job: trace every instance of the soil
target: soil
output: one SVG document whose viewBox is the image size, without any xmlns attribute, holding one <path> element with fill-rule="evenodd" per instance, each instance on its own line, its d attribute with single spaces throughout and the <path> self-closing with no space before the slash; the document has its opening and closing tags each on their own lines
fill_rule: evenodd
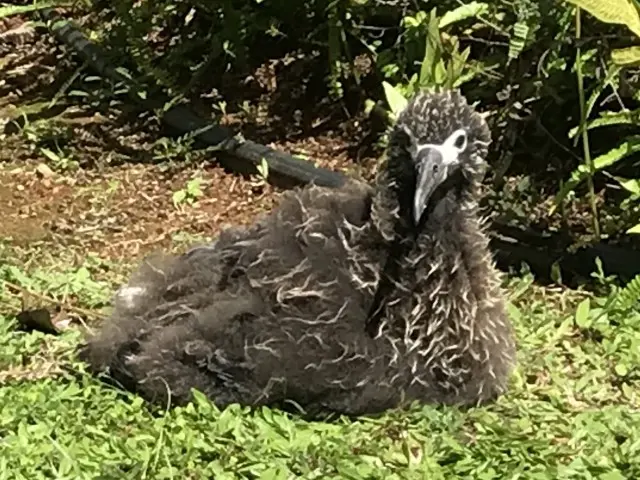
<svg viewBox="0 0 640 480">
<path fill-rule="evenodd" d="M 224 226 L 250 223 L 261 213 L 273 207 L 283 191 L 257 178 L 249 178 L 224 171 L 210 153 L 183 148 L 168 139 L 155 118 L 118 98 L 102 99 L 100 89 L 91 90 L 80 82 L 93 72 L 78 73 L 78 64 L 71 54 L 44 31 L 37 31 L 13 17 L 12 22 L 0 25 L 0 54 L 4 54 L 0 66 L 0 239 L 16 247 L 41 246 L 52 252 L 59 250 L 91 253 L 106 259 L 132 262 L 153 251 L 178 248 L 197 240 L 214 237 Z M 358 118 L 352 118 L 341 112 L 339 104 L 330 111 L 322 108 L 314 119 L 307 114 L 287 130 L 280 118 L 258 114 L 277 92 L 272 87 L 279 80 L 265 81 L 264 67 L 249 78 L 264 87 L 246 112 L 224 115 L 220 122 L 232 127 L 248 137 L 289 153 L 312 158 L 318 166 L 369 177 L 378 157 L 366 153 L 359 140 L 367 135 Z M 201 195 L 176 204 L 172 196 L 194 178 L 200 179 Z M 87 92 L 81 96 L 71 95 L 75 88 Z M 28 32 L 18 36 L 8 34 L 18 29 Z M 314 135 L 306 135 L 304 129 L 314 129 Z"/>
</svg>

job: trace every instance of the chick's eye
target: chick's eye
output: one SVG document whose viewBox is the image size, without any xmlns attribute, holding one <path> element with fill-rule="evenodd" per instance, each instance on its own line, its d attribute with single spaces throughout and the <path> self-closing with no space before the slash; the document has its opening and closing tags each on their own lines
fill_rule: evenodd
<svg viewBox="0 0 640 480">
<path fill-rule="evenodd" d="M 437 165 L 433 165 L 432 170 L 432 171 L 434 174 L 438 172 L 439 170 L 439 166 Z"/>
<path fill-rule="evenodd" d="M 453 144 L 455 148 L 459 151 L 462 151 L 466 149 L 467 145 L 467 136 L 465 132 L 461 131 L 456 137 Z"/>
</svg>

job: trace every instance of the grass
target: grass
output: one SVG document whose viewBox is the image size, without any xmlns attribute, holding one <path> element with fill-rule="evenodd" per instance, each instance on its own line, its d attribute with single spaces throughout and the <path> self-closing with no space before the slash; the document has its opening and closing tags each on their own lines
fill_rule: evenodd
<svg viewBox="0 0 640 480">
<path fill-rule="evenodd" d="M 308 422 L 265 408 L 253 411 L 236 405 L 221 412 L 200 396 L 186 408 L 149 410 L 138 397 L 114 389 L 87 375 L 74 356 L 74 348 L 82 337 L 78 322 L 58 336 L 19 331 L 15 317 L 23 301 L 5 281 L 39 295 L 25 301 L 62 306 L 61 316 L 84 320 L 84 312 L 105 313 L 111 293 L 133 265 L 131 241 L 162 237 L 171 225 L 173 247 L 195 241 L 186 230 L 207 231 L 203 225 L 218 222 L 238 223 L 237 203 L 257 204 L 255 194 L 230 198 L 236 182 L 215 183 L 200 201 L 199 185 L 186 177 L 163 179 L 158 170 L 127 171 L 113 176 L 101 168 L 99 180 L 80 175 L 67 184 L 52 176 L 49 188 L 37 176 L 4 175 L 0 184 L 0 226 L 10 224 L 18 204 L 23 211 L 25 229 L 7 229 L 15 236 L 53 219 L 55 226 L 67 227 L 67 234 L 27 236 L 20 242 L 0 238 L 0 479 L 171 479 L 292 479 L 592 479 L 640 479 L 640 306 L 602 309 L 617 293 L 603 280 L 602 295 L 536 286 L 527 276 L 506 280 L 510 315 L 517 329 L 519 360 L 509 393 L 493 405 L 464 412 L 457 409 L 416 406 L 407 412 L 391 412 L 379 418 L 341 419 L 331 423 Z M 89 165 L 108 165 L 112 158 L 144 158 L 185 163 L 191 151 L 178 143 L 158 141 L 146 120 L 143 128 L 120 120 L 118 109 L 111 107 L 104 123 L 93 116 L 108 95 L 88 91 L 89 77 L 80 76 L 72 91 L 84 93 L 80 101 L 48 91 L 62 75 L 62 66 L 32 61 L 31 53 L 43 47 L 35 44 L 23 49 L 24 65 L 43 67 L 36 82 L 11 63 L 5 90 L 13 93 L 30 84 L 36 100 L 19 99 L 30 119 L 11 137 L 3 137 L 4 162 L 17 156 L 7 145 L 24 136 L 21 150 L 50 165 L 54 171 L 76 170 L 79 158 Z M 122 262 L 116 264 L 98 255 L 86 255 L 95 245 L 120 246 Z M 49 118 L 42 114 L 52 98 L 76 107 L 76 112 Z M 309 157 L 333 161 L 337 153 L 311 150 Z M 2 195 L 19 187 L 29 195 L 21 198 Z M 528 211 L 544 203 L 527 198 Z M 75 64 L 66 67 L 69 78 L 76 78 Z M 71 127 L 70 118 L 81 119 L 83 127 Z M 525 200 L 524 195 L 509 204 L 515 208 Z M 28 169 L 21 156 L 15 166 Z M 99 228 L 79 233 L 78 226 Z M 160 222 L 157 212 L 171 212 Z M 213 220 L 216 214 L 226 212 L 222 219 Z M 127 203 L 133 194 L 135 208 Z"/>
<path fill-rule="evenodd" d="M 607 300 L 584 293 L 538 287 L 527 277 L 508 280 L 509 310 L 519 335 L 519 364 L 509 393 L 493 405 L 464 412 L 456 409 L 417 406 L 406 412 L 391 412 L 382 417 L 329 423 L 308 422 L 265 408 L 253 411 L 236 405 L 221 412 L 201 397 L 185 408 L 151 411 L 136 397 L 107 386 L 84 373 L 83 365 L 75 361 L 73 349 L 81 337 L 80 328 L 68 328 L 59 337 L 19 331 L 13 313 L 20 306 L 17 297 L 5 287 L 0 298 L 0 427 L 0 479 L 214 478 L 219 479 L 247 478 L 266 479 L 311 478 L 370 479 L 438 479 L 461 478 L 488 479 L 595 479 L 610 480 L 640 478 L 640 374 L 640 310 L 612 311 L 604 316 L 599 306 Z M 78 307 L 99 311 L 107 307 L 109 294 L 125 272 L 103 268 L 108 263 L 93 257 L 70 269 L 64 259 L 52 257 L 23 271 L 12 265 L 10 249 L 5 249 L 0 274 L 2 279 Z"/>
</svg>

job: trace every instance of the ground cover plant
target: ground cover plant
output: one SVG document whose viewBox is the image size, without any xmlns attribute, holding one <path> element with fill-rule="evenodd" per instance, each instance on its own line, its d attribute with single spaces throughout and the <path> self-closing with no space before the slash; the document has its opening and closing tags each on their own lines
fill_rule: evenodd
<svg viewBox="0 0 640 480">
<path fill-rule="evenodd" d="M 121 87 L 100 79 L 57 43 L 30 13 L 15 4 L 0 6 L 0 478 L 217 478 L 323 478 L 640 479 L 640 280 L 624 284 L 598 271 L 579 288 L 569 289 L 561 282 L 542 284 L 523 267 L 504 274 L 504 286 L 518 341 L 518 364 L 509 393 L 493 405 L 468 411 L 422 406 L 376 418 L 311 423 L 270 409 L 229 408 L 221 413 L 200 396 L 186 408 L 149 410 L 140 400 L 86 375 L 72 353 L 85 328 L 91 328 L 108 313 L 110 296 L 143 255 L 159 250 L 180 251 L 193 242 L 214 237 L 225 224 L 247 223 L 276 203 L 282 190 L 267 183 L 268 171 L 247 179 L 224 171 L 211 162 L 212 153 L 195 149 L 189 140 L 169 137 L 153 112 L 140 111 L 128 101 Z M 386 128 L 398 104 L 417 85 L 456 85 L 489 112 L 496 138 L 487 188 L 491 198 L 486 213 L 515 224 L 568 232 L 576 245 L 602 239 L 638 247 L 632 231 L 639 221 L 635 145 L 638 71 L 632 54 L 638 42 L 632 15 L 626 26 L 573 7 L 596 2 L 407 2 L 399 1 L 301 2 L 137 2 L 118 0 L 114 2 L 79 2 L 63 10 L 96 39 L 112 47 L 115 61 L 195 105 L 201 113 L 240 130 L 248 137 L 313 160 L 323 166 L 370 178 L 376 172 Z M 48 317 L 61 335 L 21 329 L 20 313 Z"/>
</svg>

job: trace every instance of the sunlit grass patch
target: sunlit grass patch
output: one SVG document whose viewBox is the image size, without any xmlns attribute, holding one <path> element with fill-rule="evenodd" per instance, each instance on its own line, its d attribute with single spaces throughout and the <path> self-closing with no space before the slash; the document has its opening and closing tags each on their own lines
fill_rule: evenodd
<svg viewBox="0 0 640 480">
<path fill-rule="evenodd" d="M 81 339 L 80 326 L 73 325 L 58 336 L 20 331 L 9 305 L 17 306 L 8 288 L 3 289 L 0 322 L 0 478 L 217 478 L 401 479 L 496 478 L 587 478 L 610 479 L 640 478 L 640 404 L 637 359 L 640 336 L 638 309 L 612 310 L 605 317 L 599 309 L 607 300 L 584 292 L 572 292 L 535 286 L 527 278 L 508 281 L 509 311 L 516 327 L 519 349 L 518 364 L 509 393 L 492 405 L 466 411 L 418 405 L 406 412 L 392 412 L 377 418 L 339 419 L 329 423 L 309 422 L 265 407 L 254 411 L 235 405 L 221 412 L 200 396 L 186 408 L 148 409 L 138 397 L 115 389 L 84 373 L 84 366 L 76 361 L 73 349 Z M 83 265 L 71 267 L 53 263 L 24 270 L 7 265 L 1 266 L 2 278 L 49 298 L 64 299 L 76 307 L 105 314 L 112 291 L 123 277 L 115 264 L 110 276 L 103 275 L 100 259 L 92 258 Z M 584 301 L 589 300 L 589 310 L 585 312 Z"/>
</svg>

